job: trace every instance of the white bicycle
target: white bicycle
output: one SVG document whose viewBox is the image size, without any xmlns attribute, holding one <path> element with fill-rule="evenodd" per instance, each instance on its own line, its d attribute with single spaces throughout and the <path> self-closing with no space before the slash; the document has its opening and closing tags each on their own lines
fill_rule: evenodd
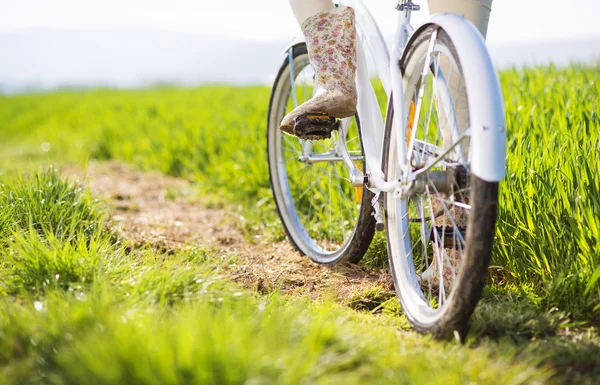
<svg viewBox="0 0 600 385">
<path fill-rule="evenodd" d="M 357 66 L 358 112 L 355 117 L 343 120 L 330 139 L 309 141 L 281 134 L 279 125 L 284 115 L 314 95 L 317 86 L 304 41 L 296 41 L 286 49 L 286 57 L 273 86 L 268 115 L 268 161 L 273 194 L 286 234 L 300 252 L 319 264 L 359 261 L 370 245 L 375 229 L 386 229 L 390 265 L 397 294 L 407 317 L 415 329 L 442 337 L 457 333 L 461 338 L 466 334 L 468 321 L 481 295 L 490 261 L 497 214 L 499 180 L 504 178 L 506 145 L 504 109 L 501 88 L 483 39 L 475 27 L 462 17 L 454 14 L 437 14 L 415 31 L 410 25 L 411 12 L 420 8 L 409 0 L 399 0 L 394 7 L 399 11 L 398 24 L 390 53 L 373 18 L 361 0 L 344 0 L 343 4 L 355 8 L 357 31 Z M 388 101 L 384 121 L 367 66 L 367 57 L 372 58 Z M 433 278 L 424 279 L 424 274 L 433 264 L 437 264 Z M 450 257 L 460 265 L 449 263 Z"/>
</svg>

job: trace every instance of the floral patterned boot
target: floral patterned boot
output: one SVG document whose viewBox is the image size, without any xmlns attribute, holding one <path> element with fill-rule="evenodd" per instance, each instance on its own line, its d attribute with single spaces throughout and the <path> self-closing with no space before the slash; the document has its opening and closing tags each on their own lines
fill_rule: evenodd
<svg viewBox="0 0 600 385">
<path fill-rule="evenodd" d="M 354 9 L 350 7 L 340 7 L 315 14 L 303 22 L 302 27 L 306 40 L 310 62 L 316 71 L 318 91 L 313 98 L 299 106 L 283 118 L 280 129 L 288 134 L 300 136 L 295 128 L 298 117 L 312 116 L 328 122 L 333 122 L 337 119 L 349 117 L 356 114 L 357 96 L 355 82 L 356 60 L 356 34 Z"/>
<path fill-rule="evenodd" d="M 441 197 L 432 197 L 431 202 L 432 208 L 435 218 L 431 234 L 430 240 L 433 252 L 431 258 L 430 264 L 424 272 L 419 277 L 421 284 L 435 289 L 440 288 L 440 279 L 443 283 L 444 288 L 447 293 L 451 290 L 453 283 L 457 278 L 461 262 L 461 257 L 464 252 L 464 240 L 466 236 L 466 227 L 468 219 L 468 213 L 466 209 L 444 204 L 443 201 L 448 199 L 446 195 L 442 193 Z"/>
</svg>

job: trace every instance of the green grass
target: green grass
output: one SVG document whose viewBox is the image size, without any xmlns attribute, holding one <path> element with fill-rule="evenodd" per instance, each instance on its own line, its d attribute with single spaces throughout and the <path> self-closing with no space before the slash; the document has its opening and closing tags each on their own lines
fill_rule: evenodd
<svg viewBox="0 0 600 385">
<path fill-rule="evenodd" d="M 600 135 L 600 65 L 590 68 L 574 66 L 566 69 L 549 68 L 522 72 L 512 71 L 503 74 L 502 81 L 506 97 L 508 128 L 508 174 L 500 200 L 500 221 L 494 262 L 502 267 L 502 276 L 512 282 L 531 282 L 546 309 L 556 306 L 578 315 L 593 312 L 600 316 L 600 201 Z"/>
<path fill-rule="evenodd" d="M 89 157 L 102 160 L 115 159 L 133 163 L 143 169 L 150 169 L 194 180 L 202 194 L 219 203 L 236 202 L 245 220 L 241 225 L 247 233 L 265 235 L 275 240 L 284 236 L 277 219 L 270 191 L 266 161 L 265 134 L 269 89 L 264 87 L 205 87 L 196 89 L 163 88 L 139 91 L 100 90 L 89 92 L 61 92 L 0 98 L 0 120 L 3 124 L 3 144 L 0 149 L 6 164 L 25 159 L 32 161 L 53 160 L 82 162 Z M 558 307 L 571 313 L 579 319 L 589 320 L 600 317 L 600 180 L 596 172 L 600 167 L 599 66 L 574 66 L 560 69 L 553 67 L 506 71 L 500 74 L 506 101 L 508 131 L 508 175 L 501 189 L 499 222 L 493 264 L 497 266 L 495 281 L 533 287 L 541 309 Z"/>
<path fill-rule="evenodd" d="M 0 157 L 0 383 L 82 383 L 93 377 L 97 383 L 243 383 L 266 383 L 335 382 L 461 383 L 593 382 L 599 375 L 600 340 L 597 329 L 600 316 L 600 130 L 600 65 L 515 69 L 501 73 L 508 121 L 508 173 L 501 189 L 499 220 L 489 286 L 474 316 L 471 337 L 466 346 L 438 342 L 403 331 L 407 324 L 395 299 L 377 288 L 358 293 L 346 306 L 247 293 L 217 277 L 221 266 L 235 262 L 235 256 L 221 255 L 213 250 L 193 250 L 166 256 L 150 248 L 136 249 L 104 226 L 103 213 L 89 193 L 52 172 L 22 173 L 33 164 L 72 162 L 81 166 L 90 158 L 101 160 L 113 159 L 193 180 L 204 201 L 233 208 L 246 218 L 239 225 L 249 235 L 280 239 L 284 237 L 270 196 L 265 149 L 265 131 L 269 88 L 207 87 L 192 89 L 163 88 L 134 91 L 100 90 L 0 97 L 1 142 Z M 385 239 L 378 235 L 364 262 L 365 268 L 386 267 Z"/>
<path fill-rule="evenodd" d="M 21 210 L 5 210 L 9 225 L 3 228 L 1 235 L 8 240 L 0 250 L 1 273 L 0 320 L 0 383 L 5 384 L 172 384 L 195 383 L 217 384 L 264 383 L 292 384 L 311 383 L 426 383 L 437 384 L 481 382 L 492 384 L 519 384 L 544 382 L 554 372 L 537 357 L 524 355 L 514 347 L 480 339 L 476 346 L 463 346 L 453 342 L 441 343 L 414 333 L 401 332 L 402 319 L 394 315 L 373 316 L 355 312 L 338 304 L 286 298 L 276 294 L 264 296 L 242 290 L 218 278 L 219 267 L 234 260 L 210 250 L 189 250 L 170 255 L 161 255 L 149 249 L 133 249 L 109 230 L 85 233 L 73 219 L 81 218 L 81 212 L 94 213 L 86 218 L 103 229 L 103 219 L 86 191 L 59 178 L 54 171 L 24 177 L 2 178 L 3 194 L 30 189 L 44 195 L 46 200 L 32 200 Z M 47 220 L 45 211 L 54 212 L 72 225 L 65 228 L 60 221 L 48 221 L 46 226 L 35 226 Z M 83 206 L 76 210 L 62 202 L 65 193 Z M 60 233 L 78 232 L 81 236 L 56 237 Z"/>
</svg>

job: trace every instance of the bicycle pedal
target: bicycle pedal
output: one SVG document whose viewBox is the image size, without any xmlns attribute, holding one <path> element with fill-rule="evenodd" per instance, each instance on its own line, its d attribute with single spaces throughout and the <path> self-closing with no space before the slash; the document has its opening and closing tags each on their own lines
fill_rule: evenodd
<svg viewBox="0 0 600 385">
<path fill-rule="evenodd" d="M 444 248 L 455 248 L 459 246 L 459 242 L 463 243 L 466 242 L 466 227 L 458 227 L 459 235 L 455 236 L 455 229 L 451 226 L 436 226 L 431 229 L 430 237 L 430 241 L 434 243 L 437 247 L 441 246 L 439 240 L 435 235 L 434 231 L 437 232 L 438 236 L 444 238 L 441 240 Z M 462 238 L 463 242 L 458 239 Z"/>
<path fill-rule="evenodd" d="M 294 120 L 294 135 L 302 139 L 311 140 L 318 140 L 330 138 L 332 131 L 338 130 L 339 126 L 339 122 L 337 119 L 326 114 L 318 113 L 308 113 L 297 116 Z"/>
</svg>

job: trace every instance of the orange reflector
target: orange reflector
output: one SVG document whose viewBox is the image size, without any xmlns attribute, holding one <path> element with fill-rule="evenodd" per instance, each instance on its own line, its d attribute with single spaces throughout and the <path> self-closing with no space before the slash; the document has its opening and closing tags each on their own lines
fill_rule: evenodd
<svg viewBox="0 0 600 385">
<path fill-rule="evenodd" d="M 407 124 L 407 143 L 410 143 L 412 131 L 412 129 L 414 122 L 416 110 L 416 105 L 414 101 L 411 101 L 411 102 L 408 119 Z"/>
<path fill-rule="evenodd" d="M 363 188 L 362 186 L 358 186 L 360 187 L 355 187 L 355 198 L 356 202 L 360 204 L 362 200 Z M 363 171 L 362 166 L 362 164 L 356 164 L 357 168 L 362 172 Z"/>
</svg>

